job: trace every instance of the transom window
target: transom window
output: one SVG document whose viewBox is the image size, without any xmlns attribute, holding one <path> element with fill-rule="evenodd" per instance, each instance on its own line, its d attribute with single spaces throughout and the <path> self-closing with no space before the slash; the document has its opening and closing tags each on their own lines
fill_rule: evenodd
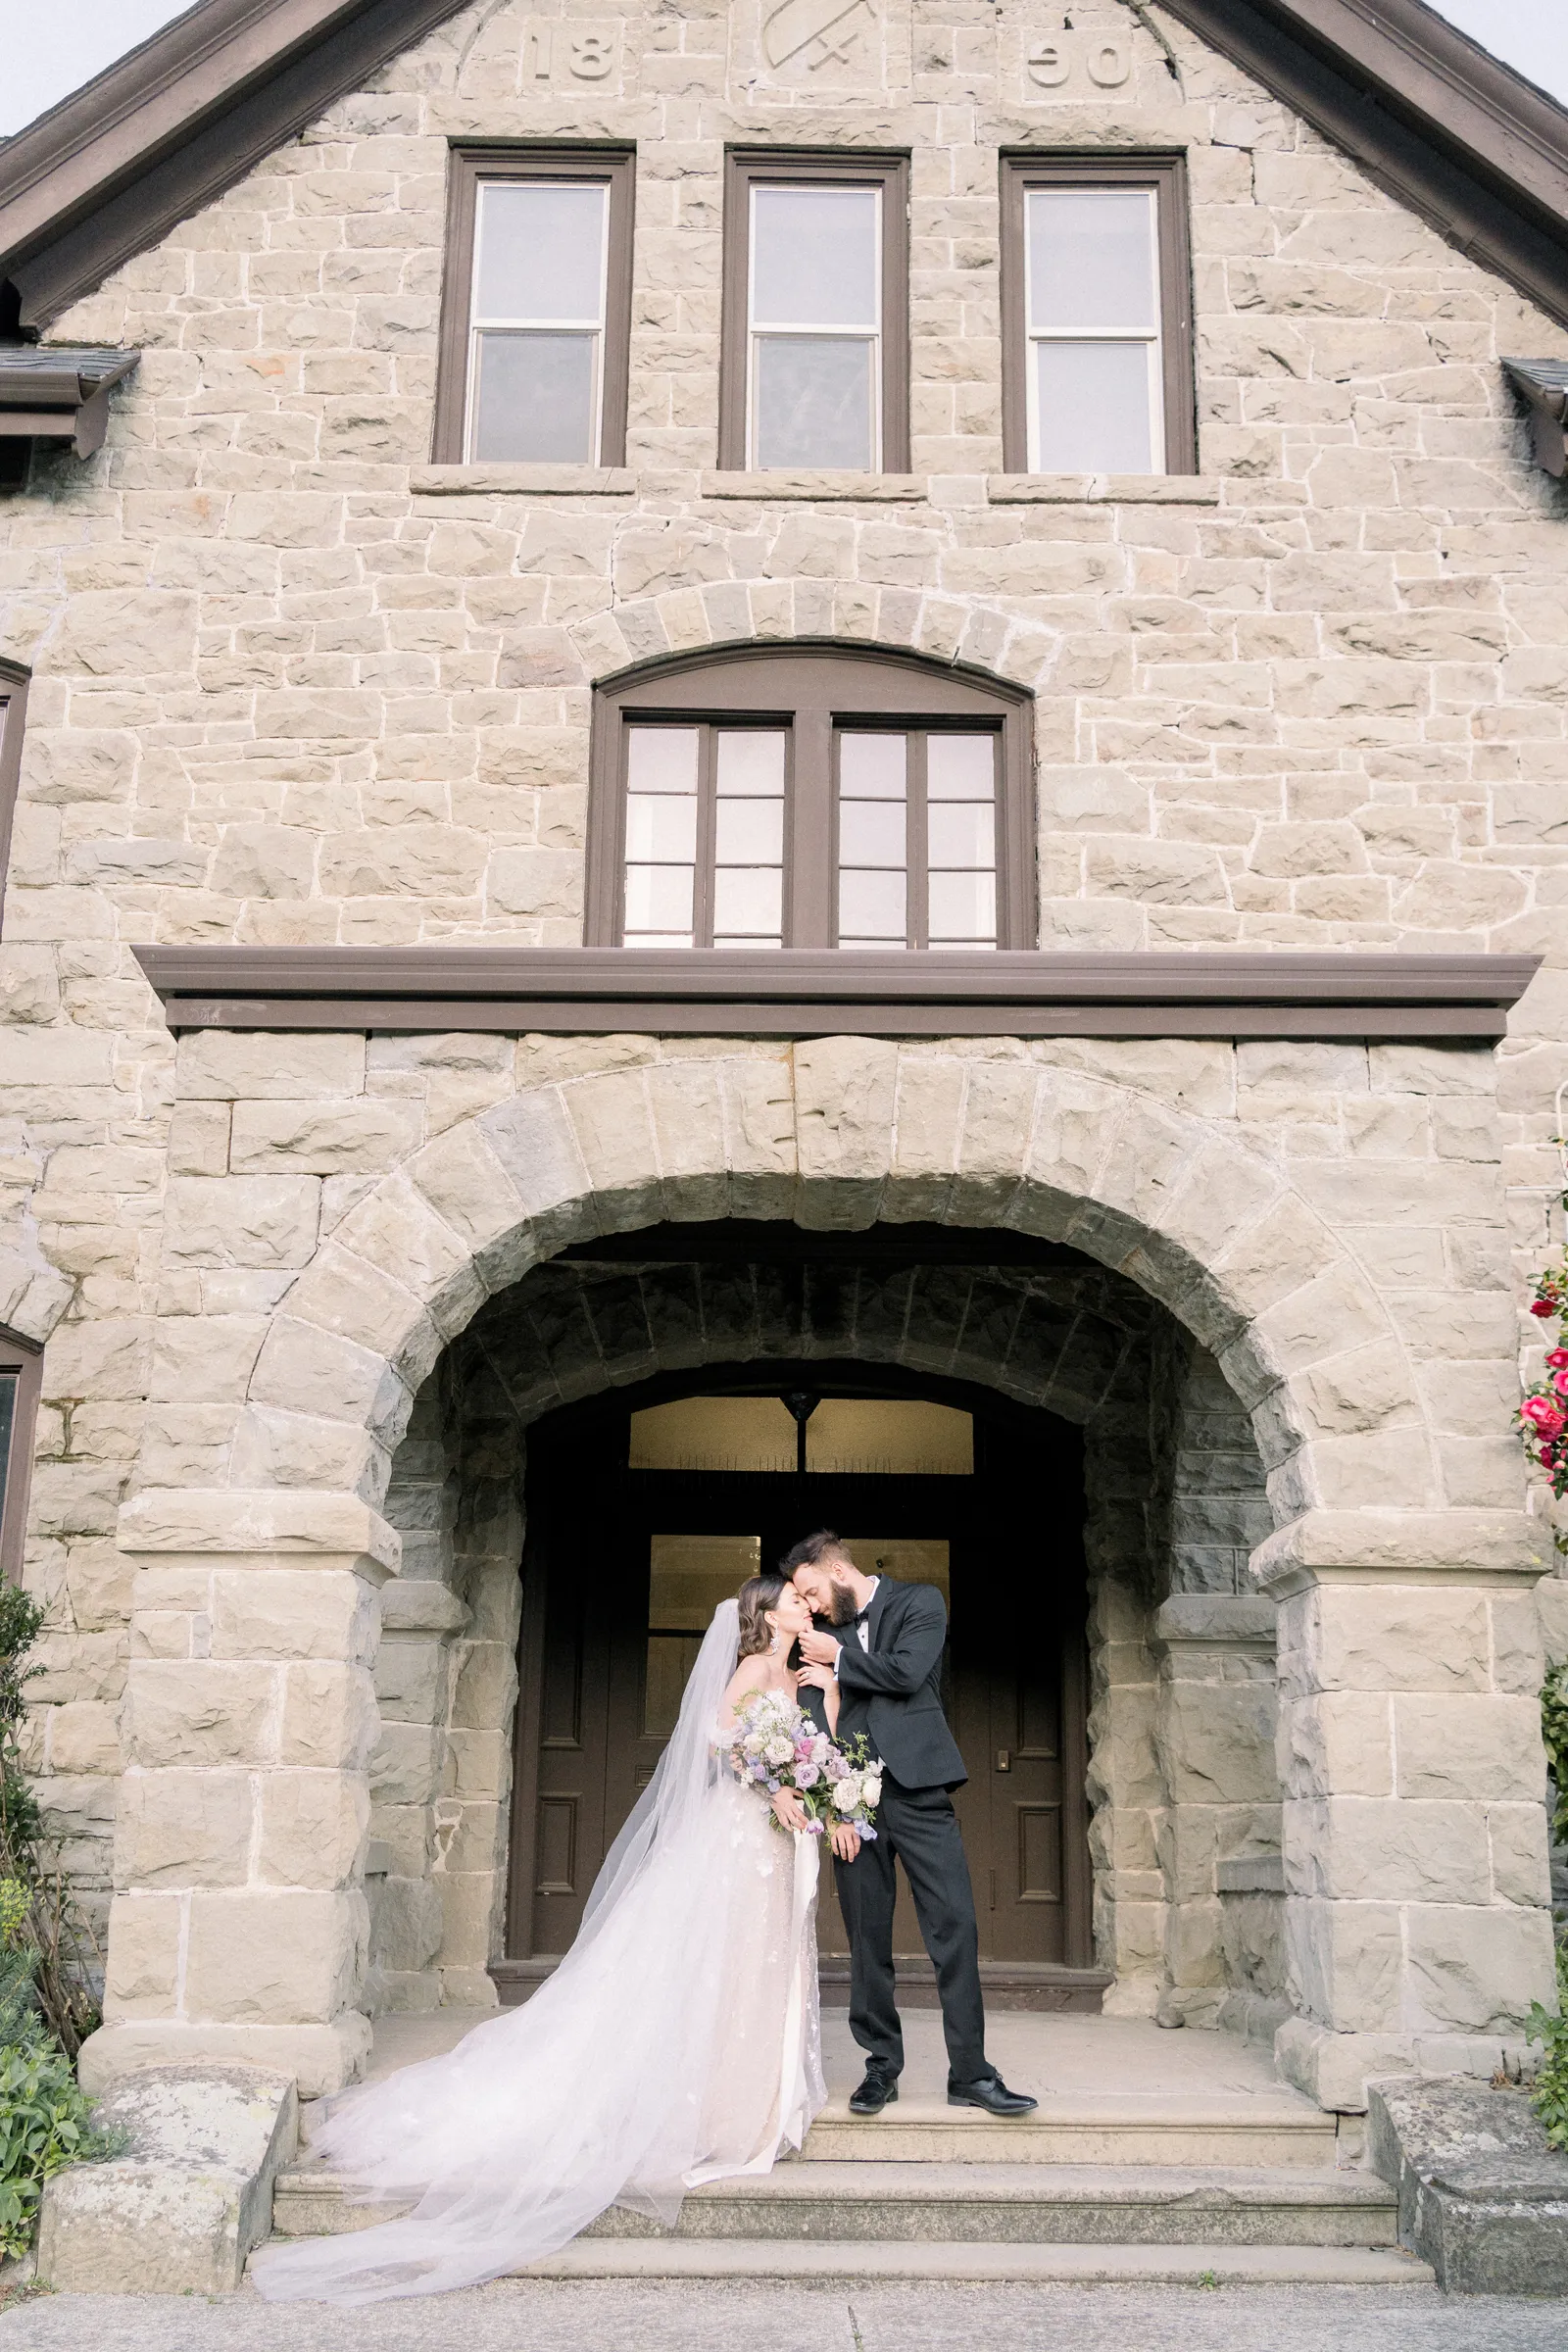
<svg viewBox="0 0 1568 2352">
<path fill-rule="evenodd" d="M 972 951 L 1034 945 L 1032 837 L 1028 801 L 1028 700 L 1020 692 L 903 656 L 748 649 L 672 664 L 600 696 L 596 725 L 587 944 L 665 949 L 820 947 Z"/>
<path fill-rule="evenodd" d="M 632 169 L 629 155 L 543 150 L 458 152 L 453 161 L 452 230 L 437 403 L 436 459 L 512 463 L 616 464 L 623 460 L 627 392 Z"/>
<path fill-rule="evenodd" d="M 1004 162 L 1004 463 L 1014 471 L 1152 473 L 1192 471 L 1195 461 L 1184 172 L 1180 159 L 1022 157 Z"/>
<path fill-rule="evenodd" d="M 907 298 L 906 160 L 900 158 L 731 154 L 727 184 L 720 466 L 747 469 L 820 468 L 870 471 L 907 467 Z"/>
</svg>

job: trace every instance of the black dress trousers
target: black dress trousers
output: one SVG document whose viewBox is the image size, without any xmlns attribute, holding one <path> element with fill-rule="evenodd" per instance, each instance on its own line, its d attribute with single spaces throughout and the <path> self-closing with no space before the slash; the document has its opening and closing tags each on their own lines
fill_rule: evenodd
<svg viewBox="0 0 1568 2352">
<path fill-rule="evenodd" d="M 904 1862 L 924 1945 L 934 1966 L 944 2021 L 951 2084 L 968 2083 L 986 2075 L 983 2001 L 979 1975 L 977 1923 L 968 1867 L 952 1799 L 943 1787 L 910 1789 L 902 1785 L 884 1768 L 875 1840 L 863 1844 L 854 1863 L 835 1862 L 836 1885 L 851 1948 L 851 2030 L 871 2067 L 895 2077 L 904 2065 L 902 2028 L 896 2004 L 893 1942 L 897 1857 Z"/>
</svg>

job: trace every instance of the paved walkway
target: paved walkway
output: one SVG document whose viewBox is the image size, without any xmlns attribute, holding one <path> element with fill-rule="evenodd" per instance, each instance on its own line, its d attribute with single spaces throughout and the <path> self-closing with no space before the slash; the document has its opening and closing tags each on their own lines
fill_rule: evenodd
<svg viewBox="0 0 1568 2352">
<path fill-rule="evenodd" d="M 1561 2352 L 1568 2335 L 1568 2305 L 1442 2297 L 1434 2288 L 1136 2289 L 890 2287 L 843 2290 L 506 2281 L 484 2289 L 352 2312 L 263 2305 L 251 2290 L 214 2303 L 190 2298 L 40 2297 L 0 2317 L 0 2352 Z"/>
</svg>

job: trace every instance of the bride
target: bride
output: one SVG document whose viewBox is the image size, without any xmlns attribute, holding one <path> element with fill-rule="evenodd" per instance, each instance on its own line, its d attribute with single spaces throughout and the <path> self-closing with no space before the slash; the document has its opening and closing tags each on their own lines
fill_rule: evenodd
<svg viewBox="0 0 1568 2352">
<path fill-rule="evenodd" d="M 759 1791 L 745 1788 L 714 1757 L 715 1739 L 727 1739 L 738 1706 L 758 1690 L 820 1689 L 830 1731 L 837 1727 L 838 1688 L 825 1668 L 789 1669 L 788 1656 L 811 1616 L 790 1582 L 771 1572 L 752 1579 L 716 1611 L 687 1685 L 677 1726 L 650 1784 L 606 1858 L 572 1948 L 528 2003 L 484 2022 L 451 2051 L 344 2097 L 312 2143 L 333 2169 L 381 2199 L 415 2199 L 413 2211 L 362 2232 L 264 2246 L 250 2266 L 263 2297 L 360 2304 L 472 2285 L 558 2250 L 613 2202 L 673 2225 L 685 2189 L 733 2174 L 767 2172 L 784 2147 L 798 2147 L 826 2097 L 821 2070 L 814 1916 L 818 1854 L 798 1797 L 783 1789 L 770 1802 L 787 1838 L 775 1832 Z M 835 1852 L 852 1859 L 859 1841 L 847 1824 L 831 1832 Z"/>
</svg>

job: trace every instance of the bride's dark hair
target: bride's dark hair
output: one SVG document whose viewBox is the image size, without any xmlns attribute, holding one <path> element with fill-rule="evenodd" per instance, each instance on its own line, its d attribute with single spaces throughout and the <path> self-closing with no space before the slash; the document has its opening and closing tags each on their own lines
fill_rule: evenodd
<svg viewBox="0 0 1568 2352">
<path fill-rule="evenodd" d="M 776 1608 L 788 1581 L 780 1572 L 769 1570 L 748 1580 L 738 1593 L 739 1629 L 738 1656 L 742 1658 L 766 1652 L 771 1648 L 772 1630 L 768 1625 L 765 1612 Z"/>
</svg>

